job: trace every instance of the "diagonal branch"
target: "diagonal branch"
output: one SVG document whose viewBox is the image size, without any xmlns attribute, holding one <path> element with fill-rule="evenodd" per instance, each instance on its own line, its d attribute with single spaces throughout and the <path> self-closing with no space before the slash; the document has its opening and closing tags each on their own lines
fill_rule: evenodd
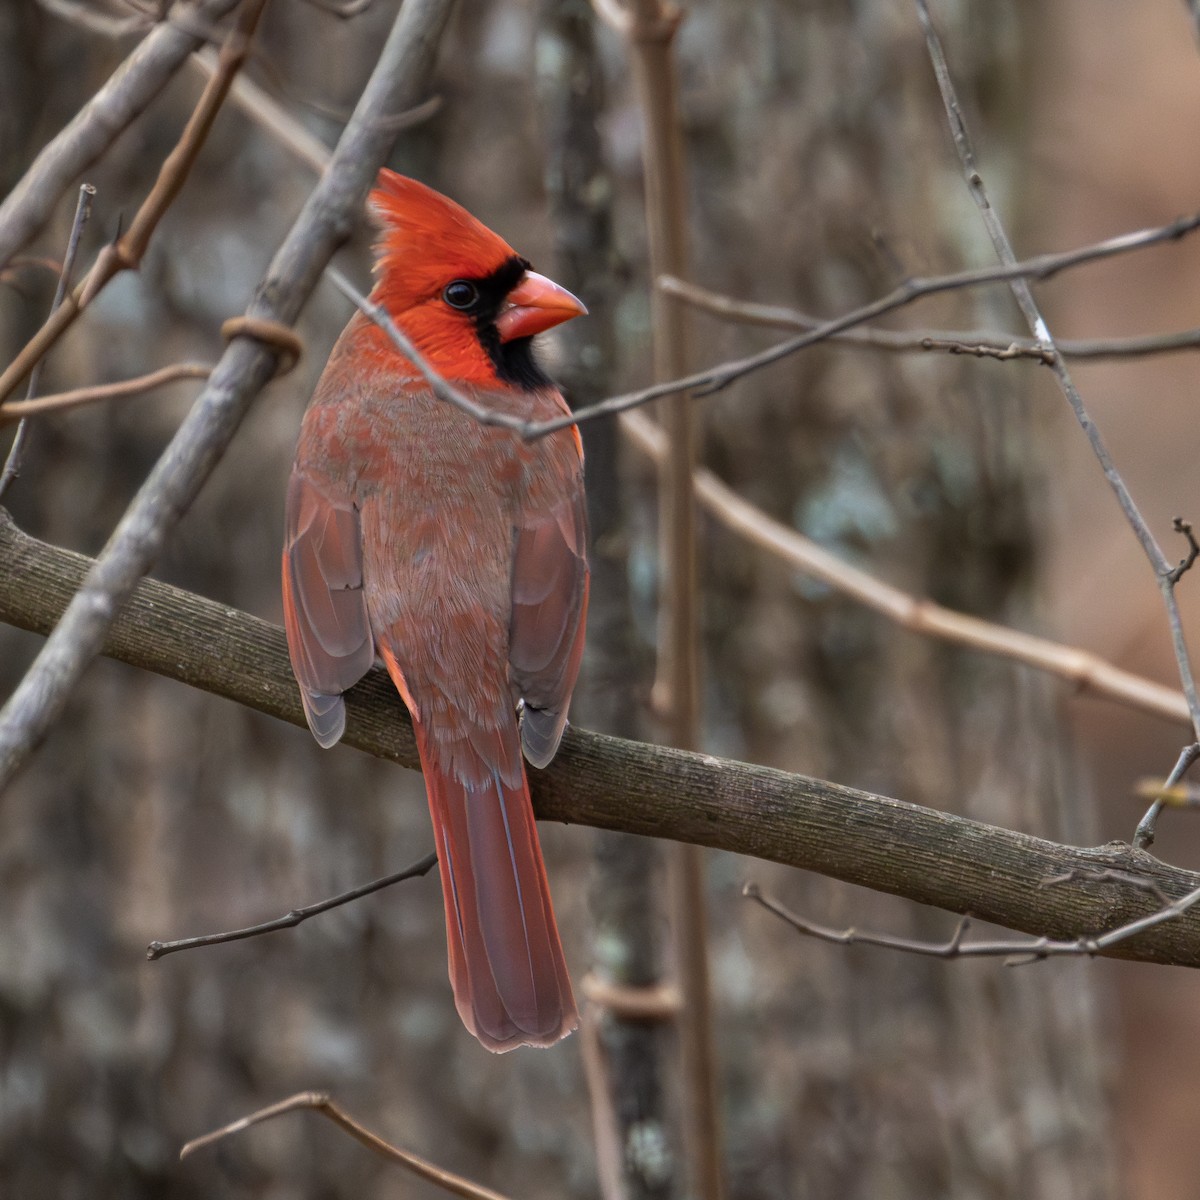
<svg viewBox="0 0 1200 1200">
<path fill-rule="evenodd" d="M 4 266 L 46 225 L 60 197 L 112 144 L 166 86 L 191 53 L 203 44 L 204 37 L 190 28 L 194 24 L 208 26 L 219 21 L 236 7 L 240 0 L 186 0 L 176 6 L 171 19 L 158 25 L 145 37 L 95 95 L 91 97 L 72 121 L 44 147 L 18 184 L 0 204 L 0 267 Z"/>
<path fill-rule="evenodd" d="M 1200 754 L 1200 698 L 1191 664 L 1175 590 L 1177 576 L 1132 497 L 1078 391 L 1032 293 L 1027 278 L 1015 275 L 1010 283 L 1012 292 L 1034 338 L 1053 355 L 1051 368 L 1119 504 L 1154 571 L 1165 606 L 1178 670 L 1190 713 L 1193 735 L 1193 745 L 1184 749 L 1176 769 L 1182 775 Z M 974 149 L 939 37 L 929 15 L 926 0 L 914 0 L 950 126 L 951 133 L 971 197 L 978 208 L 1001 265 L 1011 268 L 1017 265 L 1015 252 L 998 213 L 993 207 L 976 162 Z M 1135 835 L 1135 843 L 1143 848 L 1153 843 L 1155 822 L 1161 807 L 1157 804 L 1142 818 Z"/>
<path fill-rule="evenodd" d="M 898 353 L 941 351 L 952 354 L 1000 359 L 1026 359 L 1046 366 L 1054 361 L 1054 354 L 1034 339 L 986 330 L 891 330 L 868 325 L 829 336 L 830 341 Z M 821 319 L 788 307 L 739 300 L 666 274 L 658 279 L 658 288 L 696 308 L 729 321 L 763 327 L 807 331 L 821 326 Z M 1056 339 L 1056 348 L 1064 357 L 1091 360 L 1132 359 L 1200 349 L 1200 327 L 1173 333 L 1115 338 L 1079 339 Z"/>
<path fill-rule="evenodd" d="M 400 1165 L 446 1192 L 467 1200 L 506 1200 L 505 1196 L 439 1167 L 425 1159 L 395 1146 L 372 1132 L 345 1113 L 327 1094 L 316 1092 L 303 1092 L 252 1113 L 222 1128 L 188 1142 L 180 1151 L 180 1159 L 264 1121 L 299 1110 L 310 1109 L 325 1117 L 367 1148 Z"/>
<path fill-rule="evenodd" d="M 570 729 L 552 766 L 529 776 L 539 818 L 706 845 L 801 868 L 1032 934 L 1063 940 L 1114 928 L 1156 912 L 1162 905 L 1153 895 L 1095 878 L 1096 872 L 1119 872 L 1148 879 L 1171 901 L 1200 888 L 1200 875 L 1168 865 L 1123 843 L 1077 848 L 832 783 L 729 760 Z M 106 633 L 106 654 L 303 726 L 304 718 L 281 629 L 242 612 L 158 582 L 143 579 Z M 28 538 L 0 511 L 0 620 L 44 634 L 52 628 L 92 565 L 91 559 Z M 349 693 L 346 744 L 415 769 L 419 764 L 410 722 L 385 672 L 377 669 Z M 1110 956 L 1200 968 L 1200 909 L 1195 908 L 1102 951 Z M 1040 887 L 1046 879 L 1073 873 L 1071 880 L 1053 888 Z"/>
<path fill-rule="evenodd" d="M 176 145 L 163 163 L 151 191 L 140 206 L 128 230 L 116 242 L 104 247 L 86 278 L 57 305 L 51 315 L 0 376 L 0 405 L 78 318 L 99 293 L 119 272 L 137 269 L 162 218 L 181 191 L 195 163 L 236 76 L 249 52 L 250 44 L 267 0 L 244 0 L 235 25 L 226 38 L 220 53 L 219 70 L 210 78 Z"/>
<path fill-rule="evenodd" d="M 615 396 L 554 421 L 525 426 L 520 432 L 528 438 L 540 437 L 566 425 L 620 413 L 665 396 L 692 390 L 697 397 L 709 395 L 756 371 L 850 329 L 861 326 L 928 296 L 1014 280 L 1046 280 L 1066 270 L 1179 239 L 1200 229 L 1200 213 L 1195 213 L 1166 225 L 1132 232 L 1072 250 L 1042 255 L 1008 265 L 972 269 L 945 275 L 911 278 L 879 298 L 755 354 L 721 363 L 696 373 L 622 395 Z"/>
<path fill-rule="evenodd" d="M 724 525 L 784 561 L 911 631 L 1016 661 L 1068 680 L 1081 689 L 1186 725 L 1190 719 L 1186 698 L 1180 691 L 1119 668 L 1090 651 L 1058 643 L 942 607 L 929 600 L 912 596 L 849 564 L 789 526 L 776 521 L 737 494 L 707 469 L 699 468 L 692 477 L 698 500 Z M 666 436 L 640 413 L 626 413 L 620 418 L 623 432 L 637 448 L 655 459 L 666 453 Z"/>
<path fill-rule="evenodd" d="M 0 794 L 58 718 L 83 670 L 100 651 L 114 619 L 142 575 L 150 568 L 169 533 L 224 452 L 255 396 L 273 373 L 276 351 L 247 336 L 232 340 L 200 396 L 131 505 L 35 663 L 0 713 Z M 289 323 L 295 319 L 336 247 L 352 232 L 369 188 L 393 140 L 392 132 L 378 128 L 379 116 L 409 108 L 419 99 L 453 0 L 408 0 L 398 14 L 374 71 L 339 142 L 329 169 L 320 179 L 268 269 L 246 314 L 252 320 Z"/>
</svg>

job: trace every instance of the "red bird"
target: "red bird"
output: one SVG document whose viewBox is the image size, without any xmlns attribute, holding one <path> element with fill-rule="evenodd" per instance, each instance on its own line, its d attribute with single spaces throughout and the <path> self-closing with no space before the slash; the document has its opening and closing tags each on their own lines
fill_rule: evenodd
<svg viewBox="0 0 1200 1200">
<path fill-rule="evenodd" d="M 588 583 L 581 442 L 574 426 L 528 444 L 512 432 L 482 425 L 433 393 L 419 372 L 375 324 L 357 312 L 334 347 L 305 416 L 288 492 L 282 591 L 288 643 L 310 730 L 324 748 L 337 743 L 346 726 L 343 694 L 381 657 L 412 718 L 436 837 L 446 913 L 450 977 L 458 1010 L 468 1029 L 491 1051 L 554 1043 L 577 1026 L 578 1017 L 552 908 L 522 757 L 543 768 L 558 749 L 582 655 Z M 529 263 L 458 205 L 425 186 L 384 169 L 369 204 L 380 229 L 373 296 L 435 371 L 480 403 L 537 422 L 568 412 L 563 397 L 532 357 L 532 336 L 587 311 L 573 295 L 529 268 Z"/>
</svg>

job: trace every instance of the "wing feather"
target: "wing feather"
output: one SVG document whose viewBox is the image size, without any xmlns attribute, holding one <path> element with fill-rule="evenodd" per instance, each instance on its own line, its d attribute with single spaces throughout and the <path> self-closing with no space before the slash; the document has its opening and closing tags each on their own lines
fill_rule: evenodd
<svg viewBox="0 0 1200 1200">
<path fill-rule="evenodd" d="M 327 749 L 340 739 L 345 729 L 345 706 L 341 695 L 362 678 L 373 664 L 374 648 L 363 588 L 362 547 L 358 514 L 350 497 L 331 498 L 297 467 L 290 478 L 286 508 L 286 535 L 283 556 L 283 588 L 285 625 L 292 664 L 298 681 L 309 726 L 318 743 Z"/>
<path fill-rule="evenodd" d="M 589 579 L 585 553 L 587 524 L 582 486 L 551 511 L 527 515 L 515 536 L 509 659 L 515 691 L 524 701 L 521 729 L 524 757 L 536 767 L 545 767 L 554 756 L 566 724 L 569 703 L 582 657 Z"/>
</svg>

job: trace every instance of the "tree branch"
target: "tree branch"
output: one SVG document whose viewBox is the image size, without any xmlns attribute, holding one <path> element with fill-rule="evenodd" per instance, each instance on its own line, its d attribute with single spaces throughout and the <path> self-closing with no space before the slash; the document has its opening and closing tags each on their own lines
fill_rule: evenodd
<svg viewBox="0 0 1200 1200">
<path fill-rule="evenodd" d="M 209 26 L 219 21 L 235 7 L 240 0 L 201 0 L 178 5 L 180 20 L 170 19 L 158 25 L 145 37 L 108 80 L 83 107 L 73 120 L 45 146 L 17 185 L 0 204 L 0 268 L 4 265 L 46 225 L 59 198 L 84 170 L 94 163 L 164 88 L 192 51 L 203 45 L 204 39 L 192 26 Z"/>
<path fill-rule="evenodd" d="M 1045 366 L 1054 362 L 1054 353 L 1034 339 L 992 330 L 892 330 L 870 325 L 833 334 L 826 340 L 894 353 L 937 352 L 1002 360 L 1025 359 Z M 824 323 L 818 318 L 789 307 L 740 300 L 669 275 L 659 276 L 658 288 L 691 306 L 731 322 L 778 329 L 810 331 Z M 1200 327 L 1171 333 L 1117 338 L 1055 339 L 1056 350 L 1067 358 L 1094 360 L 1133 359 L 1200 349 Z"/>
<path fill-rule="evenodd" d="M 941 606 L 925 598 L 913 596 L 854 566 L 791 527 L 775 520 L 740 496 L 706 468 L 698 468 L 692 478 L 698 501 L 728 528 L 792 566 L 915 633 L 1017 661 L 1072 682 L 1078 688 L 1188 726 L 1191 718 L 1184 693 L 1120 668 L 1088 650 L 1056 642 Z M 641 413 L 629 412 L 619 418 L 623 433 L 634 446 L 655 459 L 667 453 L 666 435 Z"/>
<path fill-rule="evenodd" d="M 250 1114 L 222 1128 L 188 1142 L 180 1151 L 180 1159 L 264 1121 L 302 1109 L 310 1109 L 327 1118 L 361 1144 L 376 1153 L 398 1164 L 450 1194 L 469 1200 L 508 1200 L 505 1196 L 437 1166 L 427 1160 L 393 1145 L 353 1119 L 324 1093 L 305 1091 Z"/>
<path fill-rule="evenodd" d="M 1066 940 L 1119 928 L 1162 907 L 1146 890 L 1094 878 L 1096 871 L 1122 872 L 1150 880 L 1173 901 L 1200 887 L 1200 875 L 1168 865 L 1121 842 L 1095 848 L 1072 847 L 897 800 L 763 767 L 570 729 L 552 766 L 529 774 L 538 817 L 710 846 L 802 868 L 1038 936 Z M 105 654 L 213 693 L 302 727 L 304 719 L 281 628 L 226 606 L 155 581 L 142 580 L 108 632 Z M 90 559 L 28 538 L 0 511 L 0 620 L 43 634 L 51 629 L 92 565 Z M 349 694 L 346 744 L 409 767 L 420 765 L 408 717 L 384 671 L 376 669 Z M 1200 909 L 1193 909 L 1104 950 L 1110 956 L 1200 968 Z M 1074 871 L 1072 881 L 1050 888 L 1041 885 Z"/>
<path fill-rule="evenodd" d="M 1200 755 L 1200 696 L 1191 664 L 1175 589 L 1177 576 L 1137 505 L 1075 385 L 1025 276 L 1014 275 L 1010 282 L 1011 291 L 1035 339 L 1054 355 L 1050 367 L 1125 517 L 1155 573 L 1166 611 L 1177 665 L 1191 720 L 1194 741 L 1184 749 L 1176 768 L 1180 775 L 1169 780 L 1173 786 Z M 998 212 L 993 207 L 977 163 L 974 148 L 938 33 L 932 22 L 926 0 L 915 0 L 917 13 L 949 123 L 951 134 L 968 189 L 1003 267 L 1016 268 L 1016 255 Z M 1134 842 L 1143 849 L 1153 843 L 1157 817 L 1162 805 L 1155 804 L 1138 824 Z"/>
<path fill-rule="evenodd" d="M 243 335 L 230 343 L 200 396 L 131 505 L 38 658 L 0 714 L 0 793 L 57 719 L 73 686 L 103 643 L 111 623 L 138 580 L 154 562 L 163 542 L 220 458 L 255 396 L 272 374 L 278 350 Z M 295 319 L 333 252 L 353 228 L 378 167 L 394 139 L 390 129 L 379 129 L 379 116 L 409 108 L 418 99 L 432 65 L 436 45 L 452 6 L 452 0 L 408 0 L 401 10 L 333 158 L 275 256 L 246 314 L 251 321 L 287 324 Z"/>
<path fill-rule="evenodd" d="M 85 278 L 56 306 L 47 320 L 0 375 L 0 405 L 70 327 L 107 284 L 121 271 L 138 269 L 156 229 L 185 184 L 237 74 L 247 56 L 267 0 L 243 0 L 236 22 L 224 40 L 219 57 L 219 70 L 209 79 L 176 145 L 164 161 L 153 186 L 138 209 L 127 231 L 111 244 L 104 247 Z"/>
</svg>

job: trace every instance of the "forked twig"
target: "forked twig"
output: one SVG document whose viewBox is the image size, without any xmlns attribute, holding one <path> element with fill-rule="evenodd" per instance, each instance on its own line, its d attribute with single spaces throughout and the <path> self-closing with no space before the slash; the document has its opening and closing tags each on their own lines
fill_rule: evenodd
<svg viewBox="0 0 1200 1200">
<path fill-rule="evenodd" d="M 1132 497 L 1078 391 L 1025 278 L 1013 276 L 1010 287 L 1034 338 L 1055 355 L 1050 365 L 1106 479 L 1154 571 L 1166 609 L 1176 661 L 1191 720 L 1195 752 L 1185 749 L 1175 769 L 1185 772 L 1200 752 L 1200 703 L 1175 591 L 1175 578 L 1172 567 Z M 980 213 L 1001 264 L 1010 267 L 1016 266 L 1016 256 L 1000 217 L 992 205 L 977 164 L 971 139 L 940 39 L 930 17 L 926 0 L 914 0 L 968 190 Z M 1155 804 L 1136 827 L 1134 844 L 1141 849 L 1153 843 L 1160 805 Z"/>
<path fill-rule="evenodd" d="M 400 871 L 337 895 L 304 907 L 293 909 L 283 916 L 253 925 L 229 931 L 164 942 L 155 940 L 147 946 L 146 958 L 152 962 L 174 952 L 240 940 L 296 926 L 308 919 L 403 881 L 424 876 L 437 864 L 437 854 L 432 852 L 419 861 Z"/>
<path fill-rule="evenodd" d="M 419 1177 L 465 1200 L 508 1200 L 504 1195 L 441 1168 L 421 1157 L 396 1147 L 357 1122 L 334 1103 L 327 1093 L 311 1091 L 299 1093 L 279 1102 L 256 1111 L 219 1129 L 187 1142 L 179 1153 L 182 1159 L 227 1137 L 268 1120 L 300 1110 L 312 1110 L 329 1120 L 370 1150 L 405 1167 Z"/>
<path fill-rule="evenodd" d="M 1184 536 L 1188 544 L 1188 553 L 1177 565 L 1169 571 L 1167 577 L 1171 585 L 1175 585 L 1186 572 L 1191 569 L 1200 553 L 1200 545 L 1194 533 L 1192 524 L 1178 516 L 1173 519 L 1173 529 Z"/>
<path fill-rule="evenodd" d="M 962 915 L 952 935 L 945 942 L 934 942 L 850 928 L 836 930 L 798 915 L 767 895 L 754 882 L 743 885 L 743 895 L 755 901 L 804 935 L 838 945 L 866 945 L 897 950 L 917 955 L 947 959 L 982 957 L 1002 957 L 1010 960 L 1008 965 L 1020 965 L 1053 957 L 1076 956 L 1094 956 L 1157 925 L 1180 917 L 1200 901 L 1200 887 L 1173 901 L 1169 901 L 1153 881 L 1130 876 L 1122 872 L 1098 872 L 1096 877 L 1114 879 L 1153 893 L 1162 905 L 1154 912 L 1125 923 L 1106 933 L 1063 940 L 1046 937 L 1007 939 L 972 942 L 963 941 L 972 921 L 970 913 Z M 1075 871 L 1044 881 L 1044 887 L 1076 879 Z"/>
<path fill-rule="evenodd" d="M 936 352 L 1001 360 L 1026 359 L 1046 366 L 1053 362 L 1053 352 L 1033 339 L 988 330 L 893 330 L 868 325 L 831 335 L 830 341 L 895 353 Z M 698 309 L 733 322 L 770 328 L 809 331 L 822 325 L 821 319 L 788 307 L 740 300 L 668 275 L 658 277 L 658 288 Z M 1128 360 L 1164 354 L 1200 350 L 1200 327 L 1173 333 L 1120 338 L 1056 340 L 1057 351 L 1067 358 L 1091 360 Z"/>
<path fill-rule="evenodd" d="M 205 88 L 179 140 L 162 165 L 152 189 L 138 209 L 128 230 L 114 243 L 104 247 L 85 279 L 66 296 L 51 316 L 0 375 L 0 405 L 94 299 L 104 286 L 121 271 L 137 269 L 160 221 L 181 190 L 195 162 L 236 75 L 246 57 L 266 0 L 245 0 L 234 26 L 225 40 L 219 56 L 220 68 Z"/>
</svg>

